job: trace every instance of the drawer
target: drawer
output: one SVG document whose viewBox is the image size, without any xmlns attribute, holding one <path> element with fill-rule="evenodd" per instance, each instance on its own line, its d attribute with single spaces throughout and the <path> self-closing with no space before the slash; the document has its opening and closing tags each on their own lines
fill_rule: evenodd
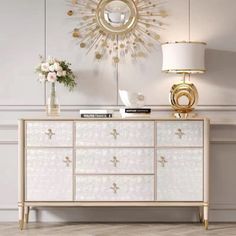
<svg viewBox="0 0 236 236">
<path fill-rule="evenodd" d="M 27 146 L 46 146 L 44 147 L 53 146 L 63 146 L 67 147 L 68 146 L 72 147 L 73 143 L 73 122 L 61 122 L 49 121 L 45 122 L 41 121 L 43 122 L 27 122 L 26 125 L 26 132 Z"/>
<path fill-rule="evenodd" d="M 157 123 L 157 146 L 203 146 L 203 121 L 160 121 L 158 122 Z"/>
<path fill-rule="evenodd" d="M 157 150 L 157 201 L 203 201 L 203 148 L 173 148 L 169 149 L 165 148 Z"/>
<path fill-rule="evenodd" d="M 103 147 L 110 146 L 121 146 L 125 147 L 129 146 L 131 147 L 136 146 L 143 147 L 154 146 L 154 122 L 150 121 L 89 121 L 84 121 L 86 122 L 81 121 L 76 123 L 76 142 L 77 146 L 105 146 Z"/>
<path fill-rule="evenodd" d="M 76 173 L 88 173 L 92 174 L 97 173 L 109 174 L 116 173 L 122 174 L 126 173 L 131 174 L 141 174 L 145 173 L 150 174 L 154 173 L 154 149 L 148 148 L 112 148 L 105 149 L 103 148 L 96 148 L 92 149 L 77 149 L 76 154 Z"/>
<path fill-rule="evenodd" d="M 122 175 L 101 175 L 97 176 L 96 175 L 92 176 L 76 176 L 76 200 L 79 201 L 154 201 L 154 176 L 143 175 L 137 176 L 139 175 L 134 176 Z"/>
<path fill-rule="evenodd" d="M 28 149 L 26 153 L 26 201 L 72 201 L 72 189 L 73 157 L 73 148 L 48 148 L 40 149 L 34 148 L 36 149 Z"/>
</svg>

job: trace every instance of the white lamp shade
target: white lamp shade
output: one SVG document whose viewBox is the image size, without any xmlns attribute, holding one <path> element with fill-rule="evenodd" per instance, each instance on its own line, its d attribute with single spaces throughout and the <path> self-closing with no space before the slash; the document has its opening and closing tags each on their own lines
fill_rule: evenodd
<svg viewBox="0 0 236 236">
<path fill-rule="evenodd" d="M 167 43 L 162 45 L 163 59 L 163 64 L 162 69 L 164 72 L 171 73 L 204 73 L 205 71 L 205 49 L 206 45 L 205 43 L 191 42 L 179 42 L 175 43 Z"/>
</svg>

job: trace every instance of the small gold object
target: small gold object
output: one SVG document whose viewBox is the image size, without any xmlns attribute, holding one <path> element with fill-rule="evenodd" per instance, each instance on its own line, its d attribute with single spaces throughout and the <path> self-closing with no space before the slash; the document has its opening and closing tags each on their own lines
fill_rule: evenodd
<svg viewBox="0 0 236 236">
<path fill-rule="evenodd" d="M 74 38 L 79 38 L 80 36 L 80 34 L 79 29 L 75 28 L 72 35 L 73 35 Z"/>
<path fill-rule="evenodd" d="M 119 188 L 116 183 L 113 183 L 113 186 L 109 188 L 113 190 L 114 194 L 117 194 L 117 192 L 119 189 Z"/>
<path fill-rule="evenodd" d="M 114 167 L 117 167 L 117 164 L 121 161 L 118 160 L 116 156 L 115 157 L 114 155 L 113 160 L 109 161 L 113 163 Z"/>
<path fill-rule="evenodd" d="M 71 10 L 70 9 L 67 13 L 68 16 L 72 16 L 73 15 L 73 11 Z"/>
<path fill-rule="evenodd" d="M 68 167 L 69 167 L 71 162 L 72 162 L 69 157 L 64 157 L 66 158 L 62 161 L 67 164 L 65 165 Z"/>
<path fill-rule="evenodd" d="M 116 140 L 118 135 L 120 135 L 117 131 L 116 129 L 112 129 L 114 130 L 110 133 L 114 138 Z"/>
<path fill-rule="evenodd" d="M 48 129 L 48 131 L 44 133 L 49 137 L 47 138 L 52 139 L 53 135 L 55 135 L 55 133 L 51 130 L 53 129 Z"/>
<path fill-rule="evenodd" d="M 208 230 L 208 226 L 209 226 L 208 220 L 204 220 L 204 225 L 206 230 Z"/>
<path fill-rule="evenodd" d="M 160 158 L 162 159 L 157 162 L 161 163 L 162 167 L 165 167 L 165 165 L 168 161 L 164 158 L 166 157 L 161 156 Z"/>
<path fill-rule="evenodd" d="M 181 130 L 183 129 L 178 129 L 176 133 L 174 134 L 176 135 L 180 138 L 178 139 L 182 139 L 182 137 L 186 134 Z"/>
</svg>

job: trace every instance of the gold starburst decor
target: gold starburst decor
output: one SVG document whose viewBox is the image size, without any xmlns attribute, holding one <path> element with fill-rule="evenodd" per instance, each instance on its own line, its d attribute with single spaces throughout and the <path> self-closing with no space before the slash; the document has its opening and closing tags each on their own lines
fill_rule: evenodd
<svg viewBox="0 0 236 236">
<path fill-rule="evenodd" d="M 88 53 L 92 50 L 95 55 L 95 59 L 99 60 L 110 57 L 112 58 L 113 63 L 119 63 L 120 59 L 126 55 L 130 55 L 135 58 L 145 57 L 160 39 L 160 31 L 164 29 L 164 24 L 163 19 L 168 15 L 162 7 L 163 2 L 156 0 L 67 0 L 68 6 L 67 16 L 79 21 L 71 33 L 72 37 L 78 40 L 79 47 L 86 49 Z"/>
</svg>

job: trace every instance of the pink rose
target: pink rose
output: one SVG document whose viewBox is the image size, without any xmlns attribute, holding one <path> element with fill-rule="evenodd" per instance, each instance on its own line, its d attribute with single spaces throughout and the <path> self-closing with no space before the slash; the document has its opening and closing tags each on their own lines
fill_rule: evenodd
<svg viewBox="0 0 236 236">
<path fill-rule="evenodd" d="M 47 76 L 47 79 L 48 81 L 54 83 L 52 82 L 56 82 L 57 78 L 57 76 L 55 72 L 49 72 Z"/>
</svg>

